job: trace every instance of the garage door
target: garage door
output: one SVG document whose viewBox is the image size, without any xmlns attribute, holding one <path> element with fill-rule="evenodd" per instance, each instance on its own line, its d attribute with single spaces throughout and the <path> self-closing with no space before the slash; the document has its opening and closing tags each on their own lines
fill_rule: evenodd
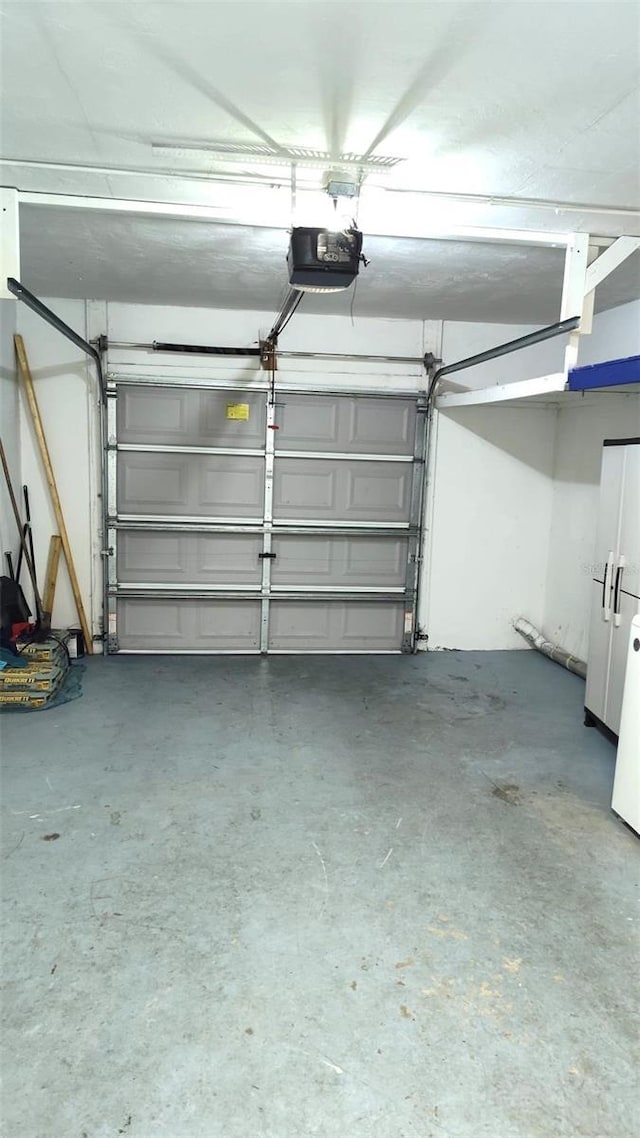
<svg viewBox="0 0 640 1138">
<path fill-rule="evenodd" d="M 114 378 L 109 392 L 108 508 L 109 518 L 109 651 L 174 653 L 371 652 L 413 651 L 414 644 L 419 522 L 423 474 L 423 419 L 415 397 L 279 392 L 274 406 L 265 390 L 161 385 Z"/>
</svg>

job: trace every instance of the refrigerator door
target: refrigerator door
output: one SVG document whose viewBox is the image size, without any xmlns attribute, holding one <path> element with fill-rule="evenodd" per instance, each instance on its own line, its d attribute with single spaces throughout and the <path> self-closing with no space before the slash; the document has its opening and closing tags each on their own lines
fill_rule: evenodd
<svg viewBox="0 0 640 1138">
<path fill-rule="evenodd" d="M 618 556 L 622 508 L 622 492 L 627 446 L 605 446 L 603 451 L 594 561 L 594 579 L 602 585 L 608 567 Z M 607 581 L 607 596 L 613 585 L 610 570 Z"/>
<path fill-rule="evenodd" d="M 622 488 L 625 465 L 625 446 L 605 446 L 603 452 L 594 562 L 594 582 L 592 588 L 591 613 L 585 703 L 586 709 L 602 721 L 606 723 L 607 692 L 610 660 L 614 586 L 618 561 L 622 503 Z"/>
<path fill-rule="evenodd" d="M 633 596 L 640 597 L 640 444 L 629 444 L 622 448 L 614 448 L 624 450 L 624 462 L 619 544 L 620 588 L 625 592 Z"/>
<path fill-rule="evenodd" d="M 591 620 L 590 629 L 585 699 L 585 708 L 604 723 L 605 715 L 611 646 L 612 621 L 604 619 L 603 598 L 603 583 L 593 581 L 592 586 Z"/>
<path fill-rule="evenodd" d="M 612 809 L 635 830 L 640 834 L 640 615 L 632 621 L 629 636 L 624 697 L 614 781 Z"/>
<path fill-rule="evenodd" d="M 619 736 L 628 653 L 629 635 L 633 619 L 640 614 L 640 600 L 627 594 L 620 593 L 617 606 L 618 611 L 616 619 L 619 623 L 612 622 L 609 663 L 609 674 L 606 693 L 605 712 L 601 717 L 605 723 L 615 734 Z"/>
</svg>

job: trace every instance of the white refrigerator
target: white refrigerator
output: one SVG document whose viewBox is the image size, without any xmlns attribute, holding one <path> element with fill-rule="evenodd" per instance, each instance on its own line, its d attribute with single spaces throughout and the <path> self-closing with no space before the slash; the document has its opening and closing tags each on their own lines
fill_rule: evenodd
<svg viewBox="0 0 640 1138">
<path fill-rule="evenodd" d="M 585 702 L 585 724 L 592 726 L 597 724 L 616 738 L 619 734 L 630 630 L 633 618 L 640 614 L 640 438 L 604 440 L 599 505 L 596 531 L 595 574 L 592 584 L 592 602 Z"/>
</svg>

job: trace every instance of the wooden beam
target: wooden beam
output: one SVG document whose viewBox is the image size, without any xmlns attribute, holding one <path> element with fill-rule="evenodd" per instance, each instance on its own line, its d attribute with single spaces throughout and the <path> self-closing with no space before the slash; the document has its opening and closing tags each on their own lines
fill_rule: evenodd
<svg viewBox="0 0 640 1138">
<path fill-rule="evenodd" d="M 584 288 L 585 295 L 589 295 L 592 291 L 630 256 L 640 248 L 640 237 L 626 236 L 621 236 L 607 249 L 590 264 L 586 272 Z"/>
<path fill-rule="evenodd" d="M 589 249 L 589 235 L 581 233 L 575 233 L 571 237 L 566 249 L 560 316 L 560 320 L 577 316 L 581 316 L 585 291 L 585 276 L 587 268 Z M 577 338 L 577 332 L 571 334 Z"/>
<path fill-rule="evenodd" d="M 45 582 L 45 587 L 43 597 L 43 607 L 45 612 L 52 614 L 54 602 L 60 556 L 62 545 L 61 539 L 59 535 L 52 535 L 50 541 Z"/>
<path fill-rule="evenodd" d="M 13 337 L 19 371 L 24 387 L 35 433 L 50 492 L 52 504 L 68 571 L 74 599 L 88 654 L 93 653 L 93 640 L 84 607 L 55 477 L 36 397 L 32 377 L 22 336 L 18 334 Z"/>
</svg>

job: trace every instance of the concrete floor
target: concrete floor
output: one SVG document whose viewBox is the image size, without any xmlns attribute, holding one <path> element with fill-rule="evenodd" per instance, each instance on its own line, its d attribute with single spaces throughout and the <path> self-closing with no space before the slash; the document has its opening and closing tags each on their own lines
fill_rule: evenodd
<svg viewBox="0 0 640 1138">
<path fill-rule="evenodd" d="M 51 712 L 3 718 L 4 1083 L 2 1138 L 555 1138 L 635 1138 L 640 1131 L 637 1058 L 637 895 L 640 843 L 609 810 L 614 758 L 612 745 L 582 724 L 583 683 L 532 651 L 509 653 L 442 653 L 414 658 L 119 658 L 89 661 L 83 699 Z"/>
</svg>

